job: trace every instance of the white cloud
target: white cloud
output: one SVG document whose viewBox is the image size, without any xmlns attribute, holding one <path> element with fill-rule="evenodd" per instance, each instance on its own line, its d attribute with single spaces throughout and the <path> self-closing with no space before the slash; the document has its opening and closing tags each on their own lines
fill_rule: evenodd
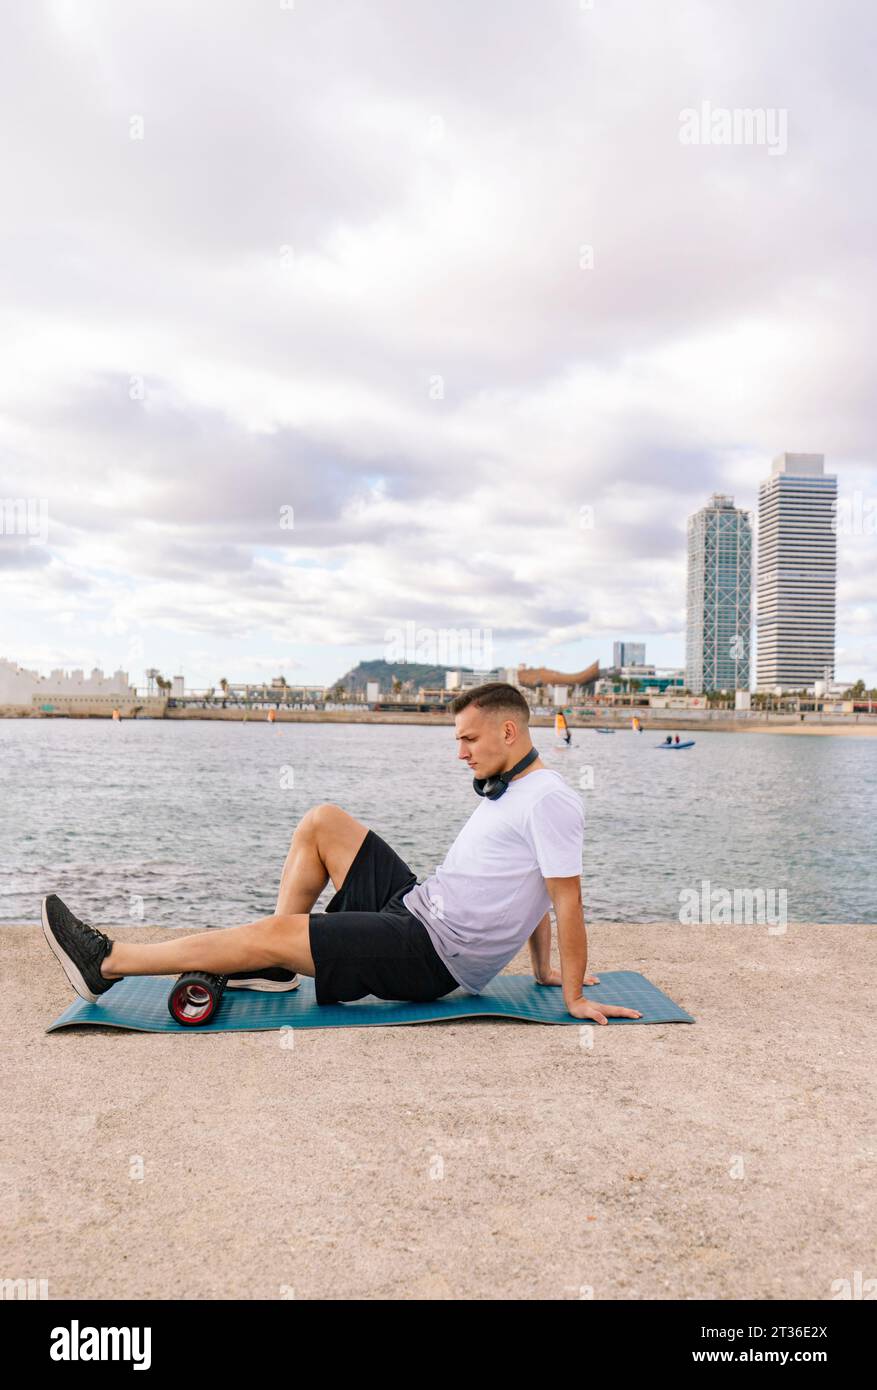
<svg viewBox="0 0 877 1390">
<path fill-rule="evenodd" d="M 58 0 L 10 14 L 0 61 L 8 200 L 0 284 L 8 330 L 0 354 L 1 492 L 49 499 L 51 558 L 1 554 L 10 657 L 71 649 L 57 607 L 116 662 L 136 632 L 154 665 L 179 666 L 187 656 L 244 676 L 266 650 L 328 649 L 312 679 L 340 674 L 331 648 L 373 653 L 387 626 L 408 621 L 491 628 L 504 661 L 574 646 L 585 662 L 619 636 L 674 640 L 682 660 L 685 516 L 718 488 L 751 507 L 772 455 L 784 449 L 823 451 L 845 487 L 876 493 L 871 345 L 874 318 L 873 191 L 868 176 L 874 95 L 867 54 L 876 19 L 850 0 L 801 20 L 798 4 L 693 0 L 674 6 L 554 3 L 421 6 L 390 0 L 363 6 L 301 0 L 291 12 L 236 0 L 169 7 Z M 789 109 L 789 153 L 772 159 L 763 148 L 682 147 L 679 111 L 700 103 Z M 840 547 L 839 645 L 875 679 L 874 537 L 853 536 Z M 295 507 L 293 531 L 278 527 L 280 506 Z M 579 528 L 580 507 L 594 507 L 594 530 Z M 143 115 L 143 140 L 128 138 L 133 114 Z M 594 269 L 579 268 L 584 244 L 594 247 Z"/>
</svg>

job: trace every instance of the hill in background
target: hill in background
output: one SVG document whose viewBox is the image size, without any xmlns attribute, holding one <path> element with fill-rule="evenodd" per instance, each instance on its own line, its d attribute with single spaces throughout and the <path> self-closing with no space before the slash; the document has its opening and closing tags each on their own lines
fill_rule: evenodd
<svg viewBox="0 0 877 1390">
<path fill-rule="evenodd" d="M 365 694 L 367 682 L 374 681 L 378 683 L 382 695 L 392 693 L 394 677 L 404 684 L 411 681 L 411 689 L 415 694 L 420 687 L 443 688 L 447 666 L 436 666 L 404 661 L 392 663 L 382 659 L 368 661 L 362 661 L 354 668 L 346 673 L 336 684 L 343 686 L 347 694 L 360 693 Z M 456 668 L 468 671 L 473 668 Z"/>
</svg>

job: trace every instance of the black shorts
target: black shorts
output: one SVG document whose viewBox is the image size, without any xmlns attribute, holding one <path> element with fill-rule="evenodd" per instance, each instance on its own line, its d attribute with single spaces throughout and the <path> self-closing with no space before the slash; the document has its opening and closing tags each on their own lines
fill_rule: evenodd
<svg viewBox="0 0 877 1390">
<path fill-rule="evenodd" d="M 369 829 L 340 887 L 323 912 L 310 913 L 309 928 L 310 949 L 315 965 L 315 994 L 318 1005 L 349 1001 L 372 995 L 382 999 L 430 1002 L 460 987 L 437 954 L 425 926 L 401 904 L 401 899 L 418 880 L 410 868 L 377 833 Z"/>
</svg>

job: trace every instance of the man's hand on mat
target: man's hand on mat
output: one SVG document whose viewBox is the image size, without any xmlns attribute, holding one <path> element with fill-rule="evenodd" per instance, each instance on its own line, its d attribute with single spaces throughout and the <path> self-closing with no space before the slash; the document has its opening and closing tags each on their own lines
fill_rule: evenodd
<svg viewBox="0 0 877 1390">
<path fill-rule="evenodd" d="M 623 1007 L 589 1001 L 583 997 L 567 1003 L 567 1011 L 575 1017 L 590 1020 L 599 1024 L 607 1024 L 610 1017 L 642 1018 L 642 1012 Z"/>
<path fill-rule="evenodd" d="M 536 983 L 543 985 L 554 986 L 562 986 L 562 978 L 560 970 L 551 968 L 547 970 L 535 975 Z M 586 975 L 583 980 L 583 986 L 599 984 L 600 982 L 598 977 L 591 975 Z"/>
</svg>

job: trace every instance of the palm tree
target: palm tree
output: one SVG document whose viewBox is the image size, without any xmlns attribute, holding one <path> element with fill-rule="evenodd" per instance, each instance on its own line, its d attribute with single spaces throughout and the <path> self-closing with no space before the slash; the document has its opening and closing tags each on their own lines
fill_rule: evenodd
<svg viewBox="0 0 877 1390">
<path fill-rule="evenodd" d="M 226 678 L 222 677 L 219 682 L 219 685 L 223 693 L 222 709 L 226 708 L 226 703 L 228 695 L 228 690 L 229 684 Z"/>
</svg>

